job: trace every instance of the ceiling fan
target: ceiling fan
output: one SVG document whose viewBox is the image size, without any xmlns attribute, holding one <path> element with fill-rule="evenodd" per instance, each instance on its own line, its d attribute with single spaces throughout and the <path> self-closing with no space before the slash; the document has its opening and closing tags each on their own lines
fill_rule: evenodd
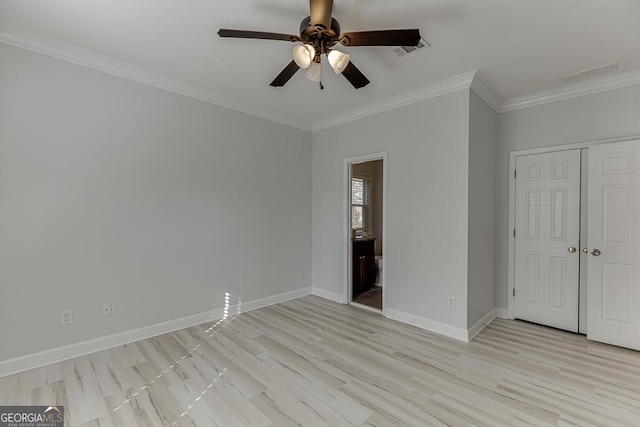
<svg viewBox="0 0 640 427">
<path fill-rule="evenodd" d="M 220 37 L 277 40 L 297 43 L 293 50 L 293 60 L 284 69 L 269 85 L 276 87 L 283 87 L 300 68 L 307 69 L 306 77 L 310 80 L 319 82 L 322 90 L 322 76 L 321 55 L 326 54 L 330 65 L 336 74 L 341 74 L 357 89 L 366 86 L 370 82 L 350 60 L 350 55 L 334 49 L 337 44 L 347 47 L 366 46 L 418 46 L 421 36 L 418 29 L 403 29 L 368 31 L 340 33 L 340 26 L 337 20 L 332 17 L 333 0 L 310 0 L 310 15 L 302 20 L 299 35 L 244 30 L 220 29 L 218 33 Z"/>
</svg>

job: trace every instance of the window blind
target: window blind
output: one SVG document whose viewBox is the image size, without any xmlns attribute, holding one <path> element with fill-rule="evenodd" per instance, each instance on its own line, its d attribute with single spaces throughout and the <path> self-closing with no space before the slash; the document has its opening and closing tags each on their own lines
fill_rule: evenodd
<svg viewBox="0 0 640 427">
<path fill-rule="evenodd" d="M 364 178 L 352 177 L 352 202 L 352 229 L 365 229 L 369 228 L 369 180 Z"/>
</svg>

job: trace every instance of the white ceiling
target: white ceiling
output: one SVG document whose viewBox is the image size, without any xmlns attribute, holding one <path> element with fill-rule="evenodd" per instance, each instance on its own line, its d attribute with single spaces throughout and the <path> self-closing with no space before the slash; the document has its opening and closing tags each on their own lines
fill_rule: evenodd
<svg viewBox="0 0 640 427">
<path fill-rule="evenodd" d="M 640 69 L 640 0 L 336 0 L 333 15 L 340 23 L 343 31 L 401 28 L 419 28 L 432 47 L 398 59 L 389 47 L 349 48 L 352 60 L 371 81 L 370 85 L 357 91 L 341 76 L 337 76 L 325 65 L 324 92 L 298 72 L 284 88 L 271 88 L 269 83 L 291 59 L 292 43 L 278 41 L 222 39 L 215 34 L 219 28 L 250 29 L 297 34 L 300 21 L 308 14 L 308 2 L 304 0 L 24 0 L 0 0 L 0 22 L 168 76 L 257 109 L 268 110 L 310 123 L 477 69 L 485 76 L 498 98 L 505 100 L 562 86 L 562 76 L 608 63 L 619 62 L 619 72 Z"/>
</svg>

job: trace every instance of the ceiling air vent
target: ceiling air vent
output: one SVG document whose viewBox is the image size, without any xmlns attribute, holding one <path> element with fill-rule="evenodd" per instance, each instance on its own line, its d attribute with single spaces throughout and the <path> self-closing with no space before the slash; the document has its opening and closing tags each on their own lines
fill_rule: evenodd
<svg viewBox="0 0 640 427">
<path fill-rule="evenodd" d="M 402 46 L 393 50 L 394 53 L 397 57 L 401 57 L 413 52 L 426 48 L 431 46 L 429 42 L 423 38 L 421 38 L 418 45 L 416 46 Z"/>
<path fill-rule="evenodd" d="M 590 79 L 598 77 L 604 75 L 616 72 L 618 71 L 618 61 L 613 63 L 604 65 L 592 68 L 574 73 L 563 76 L 562 79 L 563 84 L 567 85 Z"/>
</svg>

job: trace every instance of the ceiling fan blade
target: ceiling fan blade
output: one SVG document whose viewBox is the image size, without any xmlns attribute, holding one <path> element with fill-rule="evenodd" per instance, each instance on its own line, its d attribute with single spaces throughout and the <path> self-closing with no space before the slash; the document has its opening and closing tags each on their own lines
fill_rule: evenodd
<svg viewBox="0 0 640 427">
<path fill-rule="evenodd" d="M 310 0 L 310 17 L 311 25 L 314 26 L 320 25 L 327 29 L 331 28 L 331 23 L 333 4 L 333 0 Z"/>
<path fill-rule="evenodd" d="M 361 88 L 369 84 L 370 82 L 355 65 L 350 61 L 347 66 L 342 73 L 345 78 L 357 89 Z"/>
<path fill-rule="evenodd" d="M 353 32 L 345 33 L 340 35 L 340 42 L 345 46 L 417 46 L 421 38 L 420 33 L 418 29 L 401 29 L 397 30 L 383 30 L 373 31 Z"/>
<path fill-rule="evenodd" d="M 242 30 L 224 29 L 220 29 L 217 34 L 221 37 L 237 38 L 254 39 L 262 39 L 273 40 L 288 41 L 293 42 L 300 41 L 300 37 L 296 35 L 291 35 L 287 34 L 266 32 L 256 31 Z"/>
<path fill-rule="evenodd" d="M 291 61 L 282 71 L 270 84 L 271 86 L 276 87 L 281 87 L 285 85 L 291 78 L 300 68 L 295 62 L 296 61 Z"/>
</svg>

